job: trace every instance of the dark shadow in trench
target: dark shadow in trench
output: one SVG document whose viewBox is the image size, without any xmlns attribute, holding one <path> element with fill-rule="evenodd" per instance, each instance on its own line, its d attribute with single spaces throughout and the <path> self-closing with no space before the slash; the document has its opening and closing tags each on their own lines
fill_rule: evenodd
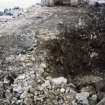
<svg viewBox="0 0 105 105">
<path fill-rule="evenodd" d="M 48 51 L 46 61 L 48 65 L 47 66 L 48 72 L 51 73 L 52 76 L 66 76 L 70 75 L 74 77 L 77 75 L 79 75 L 83 74 L 83 75 L 91 73 L 92 74 L 102 73 L 105 74 L 105 18 L 104 20 L 105 15 L 104 8 L 101 8 L 97 10 L 95 9 L 90 9 L 88 16 L 90 22 L 88 23 L 87 21 L 87 27 L 86 27 L 83 29 L 78 29 L 72 28 L 74 29 L 67 29 L 69 28 L 65 26 L 67 25 L 58 26 L 61 27 L 58 29 L 63 30 L 58 36 L 56 39 L 50 40 L 46 42 L 45 46 Z M 93 12 L 92 14 L 90 13 Z"/>
</svg>

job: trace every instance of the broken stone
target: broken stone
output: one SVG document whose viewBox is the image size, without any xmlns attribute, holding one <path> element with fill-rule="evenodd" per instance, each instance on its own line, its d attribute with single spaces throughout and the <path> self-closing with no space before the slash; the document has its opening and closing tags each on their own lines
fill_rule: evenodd
<svg viewBox="0 0 105 105">
<path fill-rule="evenodd" d="M 97 96 L 98 95 L 94 94 L 89 98 L 89 104 L 92 105 L 96 105 L 97 101 Z"/>
<path fill-rule="evenodd" d="M 63 89 L 62 87 L 60 90 L 61 93 L 64 93 L 65 91 L 64 87 Z"/>
<path fill-rule="evenodd" d="M 55 85 L 63 85 L 67 84 L 67 79 L 63 77 L 59 77 L 57 78 L 53 78 L 49 80 Z"/>
<path fill-rule="evenodd" d="M 87 105 L 89 105 L 88 96 L 89 98 L 89 93 L 87 92 L 80 92 L 82 93 L 77 93 L 76 95 L 76 99 L 78 104 Z"/>
<path fill-rule="evenodd" d="M 47 88 L 45 87 L 50 88 L 51 88 L 51 85 L 49 80 L 46 80 L 45 83 L 43 83 L 41 87 L 43 88 Z"/>
</svg>

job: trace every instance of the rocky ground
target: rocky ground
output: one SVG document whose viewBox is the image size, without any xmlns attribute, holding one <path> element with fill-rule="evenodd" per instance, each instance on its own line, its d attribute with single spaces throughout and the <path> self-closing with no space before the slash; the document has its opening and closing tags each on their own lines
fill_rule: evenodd
<svg viewBox="0 0 105 105">
<path fill-rule="evenodd" d="M 31 8 L 23 15 L 19 17 L 12 20 L 8 20 L 7 22 L 1 22 L 0 29 L 0 105 L 104 105 L 105 86 L 104 75 L 104 66 L 103 68 L 104 63 L 104 40 L 102 40 L 104 37 L 102 33 L 104 33 L 103 28 L 104 30 L 104 15 L 99 15 L 103 13 L 103 9 L 99 9 L 99 11 L 93 9 L 78 7 L 35 7 L 37 6 Z M 101 62 L 102 63 L 98 62 L 102 57 L 103 59 Z M 100 21 L 100 17 L 102 17 L 102 22 Z M 99 64 L 97 68 L 97 62 Z M 98 48 L 102 47 L 101 50 Z M 97 46 L 95 49 L 95 44 Z M 101 39 L 100 34 L 102 37 Z M 96 44 L 99 43 L 99 45 Z"/>
</svg>

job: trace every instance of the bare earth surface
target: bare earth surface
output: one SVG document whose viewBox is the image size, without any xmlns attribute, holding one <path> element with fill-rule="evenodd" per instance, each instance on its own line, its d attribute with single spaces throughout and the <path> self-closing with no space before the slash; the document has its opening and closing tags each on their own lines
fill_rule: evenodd
<svg viewBox="0 0 105 105">
<path fill-rule="evenodd" d="M 103 81 L 103 77 L 91 74 L 82 76 L 76 76 L 72 81 L 72 76 L 68 77 L 66 74 L 71 75 L 72 72 L 63 71 L 62 73 L 59 73 L 59 70 L 62 71 L 61 64 L 57 63 L 57 57 L 62 55 L 56 53 L 59 49 L 59 44 L 56 50 L 55 48 L 53 53 L 54 55 L 49 55 L 50 49 L 49 51 L 51 45 L 53 49 L 53 42 L 55 47 L 56 39 L 59 39 L 60 35 L 62 35 L 63 30 L 62 25 L 66 27 L 67 31 L 75 29 L 84 29 L 84 27 L 87 27 L 87 23 L 90 24 L 89 18 L 84 18 L 88 16 L 88 10 L 83 8 L 69 7 L 32 7 L 23 15 L 14 19 L 9 20 L 6 22 L 1 21 L 0 28 L 0 105 L 96 105 L 98 101 L 98 94 L 97 87 L 92 86 L 98 82 Z M 57 69 L 55 69 L 56 67 L 53 68 L 52 64 L 53 60 L 57 65 Z M 79 52 L 74 49 L 71 52 L 75 50 L 79 56 Z M 101 100 L 104 96 L 104 92 L 103 92 Z M 84 47 L 82 43 L 81 42 L 80 46 Z M 71 48 L 73 48 L 74 41 Z M 54 56 L 56 59 L 52 60 Z M 50 63 L 52 67 L 49 67 Z M 79 66 L 77 66 L 77 67 L 79 71 Z M 62 75 L 63 72 L 66 75 Z M 77 45 L 80 43 L 75 43 Z M 79 60 L 78 62 L 82 64 Z M 49 61 L 50 58 L 51 63 Z M 55 70 L 59 69 L 58 71 Z M 104 86 L 101 87 L 104 88 Z"/>
</svg>

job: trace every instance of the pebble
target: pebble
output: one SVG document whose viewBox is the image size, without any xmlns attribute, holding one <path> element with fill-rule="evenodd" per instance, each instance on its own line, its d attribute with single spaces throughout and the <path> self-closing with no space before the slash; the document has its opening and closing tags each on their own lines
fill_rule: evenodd
<svg viewBox="0 0 105 105">
<path fill-rule="evenodd" d="M 64 87 L 63 89 L 62 87 L 60 90 L 61 93 L 64 93 L 65 91 Z"/>
</svg>

